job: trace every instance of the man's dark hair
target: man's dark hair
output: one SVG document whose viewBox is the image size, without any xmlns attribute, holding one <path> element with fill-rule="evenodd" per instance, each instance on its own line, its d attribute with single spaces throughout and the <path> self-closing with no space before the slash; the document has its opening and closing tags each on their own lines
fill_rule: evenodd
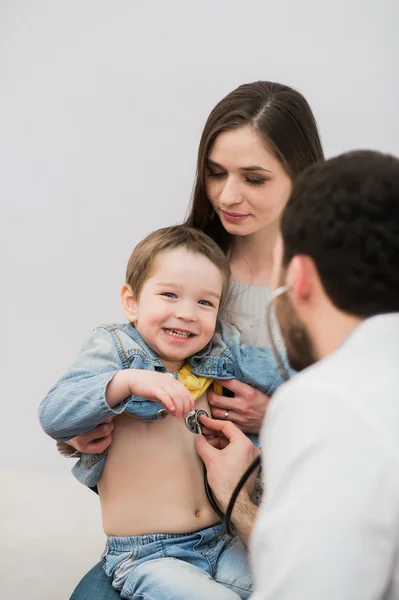
<svg viewBox="0 0 399 600">
<path fill-rule="evenodd" d="M 339 309 L 347 313 L 361 317 L 399 311 L 399 160 L 393 156 L 371 151 L 354 151 L 314 165 L 297 177 L 291 196 L 283 213 L 281 227 L 284 249 L 283 263 L 286 268 L 295 255 L 307 255 L 313 259 L 325 291 L 332 303 Z"/>
</svg>

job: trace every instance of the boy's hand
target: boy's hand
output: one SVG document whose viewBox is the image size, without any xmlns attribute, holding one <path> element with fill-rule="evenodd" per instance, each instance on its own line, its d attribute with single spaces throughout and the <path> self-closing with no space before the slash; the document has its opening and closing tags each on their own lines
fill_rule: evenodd
<svg viewBox="0 0 399 600">
<path fill-rule="evenodd" d="M 131 393 L 149 400 L 162 402 L 164 408 L 177 417 L 186 417 L 190 411 L 194 409 L 194 401 L 190 392 L 177 380 L 169 374 L 143 370 L 135 369 L 123 371 L 130 374 L 130 389 Z"/>
</svg>

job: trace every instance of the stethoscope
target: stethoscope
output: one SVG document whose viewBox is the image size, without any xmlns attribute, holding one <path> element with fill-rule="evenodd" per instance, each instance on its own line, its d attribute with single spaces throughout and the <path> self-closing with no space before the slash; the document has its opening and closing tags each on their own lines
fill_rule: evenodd
<svg viewBox="0 0 399 600">
<path fill-rule="evenodd" d="M 237 498 L 248 479 L 254 471 L 260 467 L 261 463 L 261 458 L 259 455 L 249 466 L 241 477 L 232 494 L 228 505 L 225 514 L 220 510 L 213 493 L 208 483 L 205 465 L 204 466 L 204 481 L 205 489 L 209 502 L 216 513 L 223 522 L 224 530 L 229 535 L 233 537 L 234 533 L 231 528 L 231 516 Z M 279 368 L 284 381 L 288 381 L 290 377 L 281 357 L 274 337 L 272 323 L 272 311 L 274 302 L 279 296 L 288 291 L 290 285 L 285 285 L 277 288 L 271 295 L 266 312 L 266 325 L 272 351 Z"/>
</svg>

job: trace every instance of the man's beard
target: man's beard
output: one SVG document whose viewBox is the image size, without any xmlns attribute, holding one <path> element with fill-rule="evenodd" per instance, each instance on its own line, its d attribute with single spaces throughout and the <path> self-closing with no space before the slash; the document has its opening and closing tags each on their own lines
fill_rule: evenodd
<svg viewBox="0 0 399 600">
<path fill-rule="evenodd" d="M 280 297 L 276 299 L 275 311 L 281 333 L 285 343 L 286 347 L 288 361 L 291 367 L 296 371 L 300 371 L 312 365 L 316 360 L 312 342 L 308 331 L 299 319 L 288 297 L 287 293 L 283 293 Z"/>
</svg>

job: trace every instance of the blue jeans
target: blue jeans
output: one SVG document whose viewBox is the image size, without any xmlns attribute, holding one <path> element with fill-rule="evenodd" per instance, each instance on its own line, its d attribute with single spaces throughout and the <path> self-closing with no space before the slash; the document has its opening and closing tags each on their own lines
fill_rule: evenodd
<svg viewBox="0 0 399 600">
<path fill-rule="evenodd" d="M 194 533 L 177 535 L 162 534 L 128 537 L 112 537 L 108 539 L 106 552 L 103 561 L 106 574 L 113 579 L 113 585 L 120 591 L 120 597 L 130 600 L 187 600 L 202 600 L 206 599 L 219 600 L 230 600 L 247 599 L 251 591 L 251 579 L 247 563 L 247 553 L 241 542 L 236 538 L 231 538 L 223 534 L 223 529 L 220 524 Z M 99 600 L 110 600 L 114 597 L 109 589 L 109 595 L 104 595 L 105 587 L 101 582 L 100 594 L 98 587 L 92 587 L 100 581 L 97 567 L 95 567 L 78 586 L 70 600 L 83 600 L 90 597 Z M 89 577 L 93 573 L 90 585 Z"/>
<path fill-rule="evenodd" d="M 112 587 L 111 580 L 106 575 L 101 563 L 97 563 L 83 578 L 78 585 L 69 600 L 120 600 L 120 594 Z"/>
</svg>

